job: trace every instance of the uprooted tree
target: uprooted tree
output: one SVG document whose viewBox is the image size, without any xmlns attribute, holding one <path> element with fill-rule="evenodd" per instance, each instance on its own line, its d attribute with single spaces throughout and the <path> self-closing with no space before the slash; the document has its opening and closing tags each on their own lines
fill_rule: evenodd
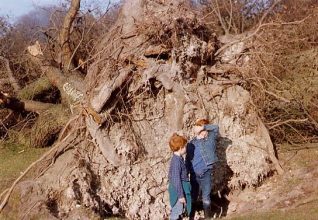
<svg viewBox="0 0 318 220">
<path fill-rule="evenodd" d="M 69 119 L 52 148 L 29 168 L 14 182 L 13 186 L 0 196 L 2 200 L 0 210 L 5 214 L 15 215 L 19 218 L 39 216 L 43 218 L 74 218 L 78 216 L 94 216 L 123 215 L 132 219 L 157 219 L 167 215 L 169 211 L 167 188 L 167 170 L 170 153 L 166 142 L 173 132 L 181 132 L 190 138 L 192 124 L 198 118 L 206 118 L 220 126 L 220 139 L 218 143 L 219 167 L 214 175 L 214 192 L 259 185 L 272 171 L 284 172 L 275 156 L 274 149 L 267 129 L 257 114 L 257 110 L 246 87 L 248 83 L 244 72 L 250 58 L 242 53 L 246 49 L 244 43 L 251 38 L 257 31 L 227 39 L 218 36 L 202 22 L 198 19 L 187 1 L 158 1 L 128 0 L 123 5 L 118 19 L 111 29 L 102 39 L 85 78 L 77 69 L 73 62 L 69 36 L 72 24 L 80 5 L 80 0 L 73 0 L 64 21 L 59 40 L 61 47 L 57 56 L 62 59 L 59 67 L 53 66 L 42 53 L 40 45 L 36 44 L 28 48 L 31 58 L 41 69 L 44 74 L 43 79 L 49 86 L 54 85 L 60 92 L 63 106 L 56 110 L 52 117 L 62 115 Z M 36 111 L 39 115 L 49 108 L 56 108 L 56 105 L 24 100 L 1 93 L 0 99 L 3 106 L 15 110 Z M 12 86 L 18 84 L 11 80 Z M 73 109 L 68 113 L 67 108 Z"/>
</svg>

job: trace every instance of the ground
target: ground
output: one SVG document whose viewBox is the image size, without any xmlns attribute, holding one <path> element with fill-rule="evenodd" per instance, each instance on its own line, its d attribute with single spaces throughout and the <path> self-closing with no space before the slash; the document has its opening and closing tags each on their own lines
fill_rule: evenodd
<svg viewBox="0 0 318 220">
<path fill-rule="evenodd" d="M 228 198 L 231 201 L 228 208 L 228 216 L 224 219 L 238 220 L 253 219 L 271 219 L 275 220 L 288 219 L 303 219 L 310 220 L 318 219 L 318 144 L 302 145 L 301 150 L 297 150 L 289 145 L 280 145 L 281 152 L 278 155 L 285 171 L 283 175 L 279 176 L 275 174 L 269 178 L 260 186 L 254 189 L 249 188 L 243 191 L 230 194 Z M 0 147 L 0 190 L 1 192 L 10 185 L 28 165 L 41 156 L 47 149 L 43 148 L 27 148 L 11 144 L 4 144 L 2 143 Z"/>
<path fill-rule="evenodd" d="M 0 192 L 1 192 L 10 186 L 17 177 L 34 161 L 39 158 L 42 154 L 48 150 L 47 148 L 38 148 L 26 147 L 21 145 L 17 145 L 12 143 L 8 143 L 0 142 Z"/>
<path fill-rule="evenodd" d="M 275 175 L 269 178 L 266 182 L 256 189 L 247 189 L 242 192 L 230 195 L 229 198 L 231 202 L 228 211 L 228 219 L 286 219 L 318 219 L 318 148 L 318 144 L 309 144 L 301 146 L 304 149 L 298 151 L 294 149 L 289 145 L 282 145 L 281 147 L 283 152 L 279 153 L 280 160 L 285 171 L 283 175 L 279 176 Z"/>
</svg>

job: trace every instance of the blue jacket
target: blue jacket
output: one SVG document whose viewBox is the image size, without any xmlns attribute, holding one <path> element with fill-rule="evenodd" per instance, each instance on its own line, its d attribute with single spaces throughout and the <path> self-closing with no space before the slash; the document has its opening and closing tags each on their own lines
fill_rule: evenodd
<svg viewBox="0 0 318 220">
<path fill-rule="evenodd" d="M 210 124 L 204 126 L 204 129 L 208 131 L 208 135 L 206 138 L 200 139 L 194 138 L 188 143 L 187 148 L 187 152 L 186 163 L 188 170 L 192 173 L 202 174 L 203 173 L 208 169 L 212 168 L 213 164 L 218 161 L 218 159 L 216 153 L 216 144 L 219 131 L 219 129 L 218 125 L 214 125 Z"/>
</svg>

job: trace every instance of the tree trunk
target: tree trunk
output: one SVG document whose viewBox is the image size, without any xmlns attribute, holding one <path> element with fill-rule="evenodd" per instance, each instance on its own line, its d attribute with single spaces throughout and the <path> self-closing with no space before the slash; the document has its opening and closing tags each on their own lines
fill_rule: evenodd
<svg viewBox="0 0 318 220">
<path fill-rule="evenodd" d="M 60 34 L 59 39 L 59 43 L 61 47 L 61 53 L 60 53 L 62 65 L 64 70 L 67 71 L 71 69 L 74 69 L 74 65 L 72 61 L 72 54 L 73 52 L 70 45 L 70 35 L 72 26 L 77 14 L 80 7 L 80 0 L 72 0 L 70 8 L 64 19 L 63 25 Z"/>
</svg>

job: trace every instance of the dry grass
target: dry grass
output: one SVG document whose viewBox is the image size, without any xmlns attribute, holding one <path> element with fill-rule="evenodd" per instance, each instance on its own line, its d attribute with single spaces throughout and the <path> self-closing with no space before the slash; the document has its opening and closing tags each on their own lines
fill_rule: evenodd
<svg viewBox="0 0 318 220">
<path fill-rule="evenodd" d="M 284 210 L 286 211 L 279 210 L 268 212 L 252 213 L 254 214 L 243 215 L 239 217 L 228 218 L 228 219 L 235 220 L 245 220 L 249 219 L 258 220 L 265 220 L 263 219 L 270 220 L 305 220 L 303 219 L 310 220 L 314 220 L 318 219 L 318 198 L 317 200 L 304 204 L 297 208 L 292 210 Z"/>
<path fill-rule="evenodd" d="M 43 149 L 30 148 L 22 145 L 18 145 L 14 143 L 6 142 L 0 142 L 0 192 L 1 192 L 10 186 L 15 179 L 20 175 L 20 173 L 24 171 L 26 167 L 42 155 L 48 149 Z"/>
<path fill-rule="evenodd" d="M 68 120 L 69 115 L 67 111 L 64 107 L 60 105 L 56 105 L 45 112 L 39 115 L 39 117 L 32 129 L 31 136 L 31 145 L 35 147 L 45 147 L 50 145 L 56 140 L 57 136 L 60 131 L 64 126 Z"/>
</svg>

